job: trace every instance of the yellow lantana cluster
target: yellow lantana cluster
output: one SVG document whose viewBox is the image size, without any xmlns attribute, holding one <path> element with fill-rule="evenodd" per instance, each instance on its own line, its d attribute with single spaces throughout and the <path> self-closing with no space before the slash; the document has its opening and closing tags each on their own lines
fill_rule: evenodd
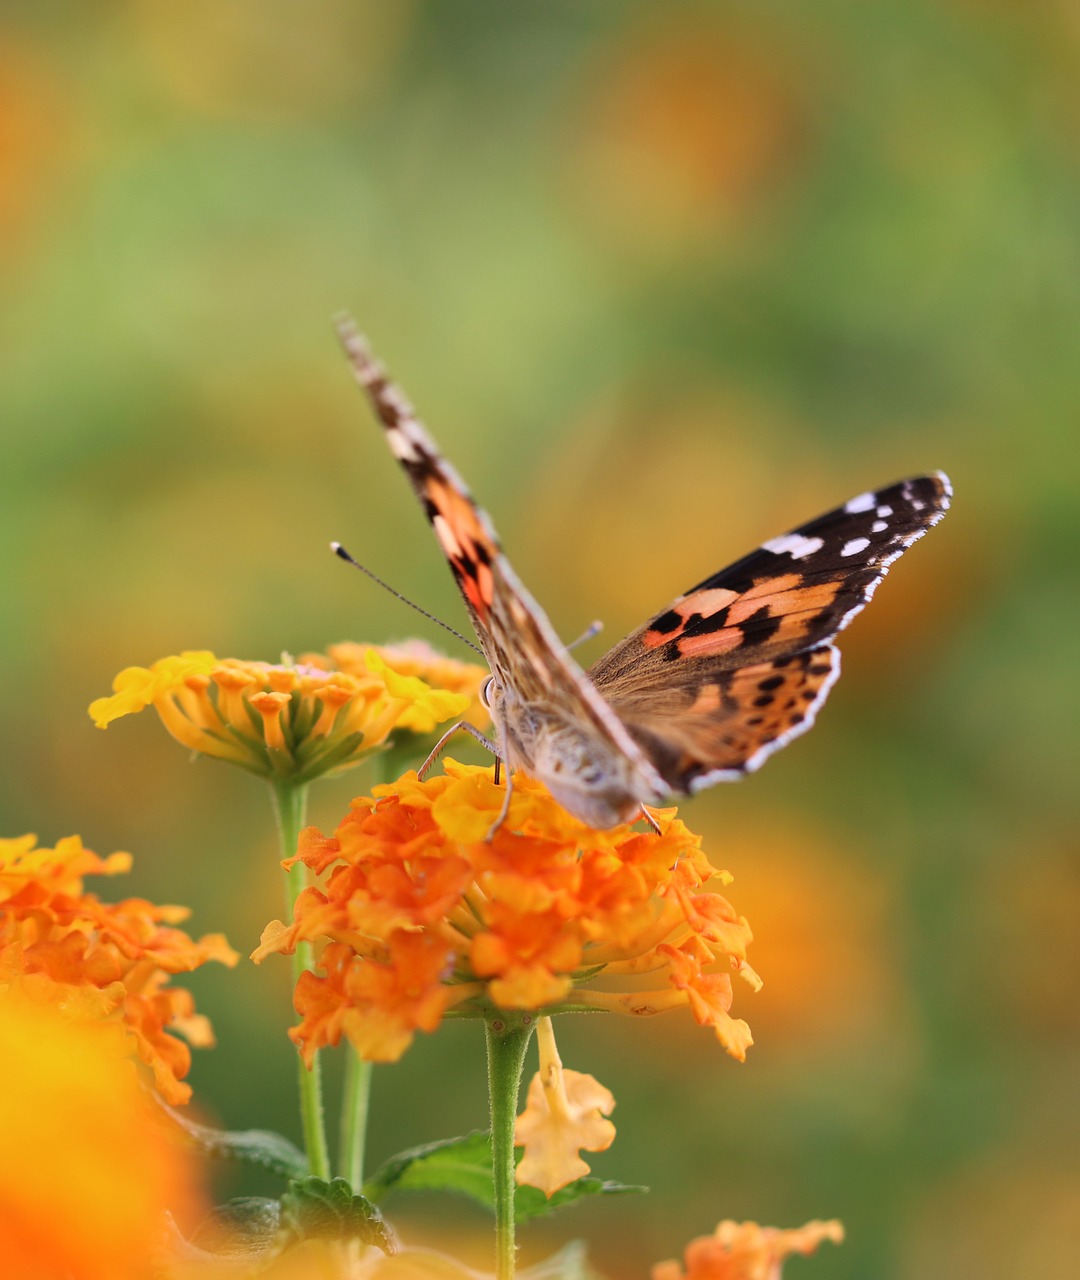
<svg viewBox="0 0 1080 1280">
<path fill-rule="evenodd" d="M 77 835 L 59 841 L 55 848 L 39 848 L 34 835 L 0 841 L 0 994 L 14 993 L 38 1005 L 53 1005 L 73 1019 L 109 1022 L 121 1028 L 128 1052 L 148 1066 L 159 1094 L 173 1105 L 188 1102 L 192 1090 L 183 1081 L 191 1065 L 190 1045 L 209 1046 L 214 1040 L 208 1019 L 197 1014 L 189 991 L 169 985 L 170 977 L 214 960 L 232 967 L 239 958 L 219 933 L 194 940 L 175 926 L 190 914 L 185 907 L 156 905 L 134 897 L 110 905 L 82 888 L 84 875 L 113 875 L 130 869 L 130 855 L 116 852 L 105 859 L 85 848 Z"/>
<path fill-rule="evenodd" d="M 153 706 L 171 735 L 190 750 L 223 759 L 271 780 L 298 783 L 357 764 L 383 745 L 395 730 L 429 734 L 438 724 L 468 710 L 476 694 L 461 672 L 454 673 L 465 692 L 435 687 L 405 669 L 422 670 L 424 663 L 370 646 L 339 646 L 346 665 L 340 668 L 332 656 L 312 654 L 297 662 L 273 663 L 217 657 L 211 651 L 189 651 L 157 660 L 149 668 L 128 667 L 114 678 L 113 695 L 95 700 L 88 711 L 100 729 L 122 716 Z M 453 665 L 475 674 L 476 688 L 485 672 L 460 664 Z"/>
<path fill-rule="evenodd" d="M 354 676 L 363 676 L 368 672 L 369 654 L 373 653 L 388 668 L 400 676 L 415 677 L 435 689 L 463 696 L 469 700 L 463 709 L 453 713 L 484 731 L 490 724 L 490 716 L 480 697 L 480 689 L 490 674 L 486 666 L 457 660 L 443 655 L 421 640 L 412 639 L 388 645 L 373 646 L 350 642 L 338 642 L 327 646 L 326 654 L 306 653 L 301 655 L 299 662 L 331 671 L 335 670 Z M 397 727 L 421 734 L 430 734 L 438 723 L 423 707 L 417 706 L 401 714 Z"/>
<path fill-rule="evenodd" d="M 700 1024 L 711 1026 L 727 1052 L 742 1061 L 752 1040 L 746 1022 L 730 1017 L 733 970 L 755 987 L 761 984 L 745 960 L 751 929 L 715 888 L 730 879 L 706 859 L 698 839 L 671 811 L 659 813 L 661 833 L 624 826 L 597 832 L 566 813 L 540 784 L 516 774 L 507 818 L 486 841 L 502 807 L 505 791 L 493 783 L 492 770 L 447 761 L 444 774 L 419 782 L 414 772 L 357 800 L 331 838 L 310 827 L 302 836 L 297 859 L 323 880 L 299 895 L 292 923 L 271 922 L 254 957 L 292 952 L 303 939 L 317 945 L 317 971 L 302 974 L 293 998 L 302 1022 L 290 1032 L 309 1064 L 318 1049 L 347 1037 L 365 1059 L 392 1062 L 404 1052 L 417 1030 L 433 1031 L 445 1014 L 480 1015 L 494 1008 L 542 1011 L 605 1010 L 639 1016 L 687 1006 Z"/>
</svg>

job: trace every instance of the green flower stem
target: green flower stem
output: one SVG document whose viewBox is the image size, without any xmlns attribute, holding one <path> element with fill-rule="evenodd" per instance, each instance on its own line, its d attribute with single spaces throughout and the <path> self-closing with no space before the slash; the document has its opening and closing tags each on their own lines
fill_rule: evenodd
<svg viewBox="0 0 1080 1280">
<path fill-rule="evenodd" d="M 304 1145 L 311 1174 L 325 1180 L 330 1178 L 330 1163 L 324 1123 L 320 1064 L 317 1055 L 310 1071 L 298 1055 L 298 1077 Z M 271 784 L 283 858 L 295 856 L 299 834 L 305 823 L 307 784 L 281 782 Z M 287 872 L 286 889 L 286 920 L 291 920 L 296 900 L 308 882 L 308 869 L 301 863 L 297 863 Z M 310 942 L 304 941 L 297 944 L 292 960 L 294 986 L 304 971 L 313 968 L 313 949 Z"/>
<path fill-rule="evenodd" d="M 351 1045 L 347 1045 L 346 1073 L 341 1113 L 339 1172 L 349 1183 L 357 1194 L 363 1183 L 366 1134 L 372 1075 L 372 1064 L 363 1060 Z"/>
<path fill-rule="evenodd" d="M 486 1019 L 486 1033 L 496 1229 L 496 1280 L 512 1280 L 515 1273 L 515 1157 L 514 1134 L 519 1089 L 525 1055 L 535 1022 L 533 1015 L 509 1014 L 501 1011 Z"/>
<path fill-rule="evenodd" d="M 349 1182 L 354 1191 L 359 1192 L 363 1182 L 366 1138 L 373 1068 L 371 1063 L 363 1061 L 352 1047 L 348 1044 L 344 1084 L 339 1121 L 339 1174 Z M 387 783 L 399 776 L 409 764 L 414 764 L 417 758 L 415 744 L 408 740 L 404 748 L 393 743 L 375 758 L 374 776 L 378 783 Z"/>
</svg>

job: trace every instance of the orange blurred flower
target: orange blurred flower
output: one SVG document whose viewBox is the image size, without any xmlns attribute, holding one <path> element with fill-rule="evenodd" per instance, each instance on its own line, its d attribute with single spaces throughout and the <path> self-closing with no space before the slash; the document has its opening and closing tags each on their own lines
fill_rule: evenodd
<svg viewBox="0 0 1080 1280">
<path fill-rule="evenodd" d="M 615 1125 L 605 1118 L 615 1107 L 614 1095 L 590 1075 L 564 1069 L 556 1047 L 550 1018 L 541 1018 L 537 1028 L 540 1068 L 529 1084 L 526 1107 L 515 1125 L 515 1145 L 524 1146 L 525 1152 L 516 1169 L 516 1183 L 537 1187 L 549 1197 L 562 1187 L 590 1172 L 590 1166 L 578 1155 L 581 1150 L 598 1152 L 608 1149 L 616 1136 Z"/>
<path fill-rule="evenodd" d="M 671 810 L 659 812 L 662 834 L 626 826 L 596 832 L 565 812 L 538 782 L 516 774 L 509 814 L 489 844 L 484 840 L 503 806 L 504 790 L 493 783 L 492 770 L 447 761 L 445 774 L 420 782 L 412 772 L 356 801 L 332 838 L 311 827 L 302 833 L 297 859 L 325 881 L 300 893 L 292 923 L 271 922 L 253 958 L 275 952 L 291 953 L 304 938 L 322 946 L 317 973 L 304 974 L 294 996 L 301 1023 L 291 1033 L 309 1063 L 317 1049 L 347 1036 L 367 1060 L 388 1061 L 399 1058 L 417 1029 L 432 1031 L 445 1013 L 480 1017 L 489 1009 L 604 1010 L 639 1016 L 687 1006 L 700 1024 L 712 1027 L 726 1050 L 741 1061 L 752 1040 L 746 1023 L 730 1017 L 732 968 L 756 988 L 761 982 L 745 961 L 750 927 L 710 885 L 731 880 L 707 861 L 696 838 Z"/>
<path fill-rule="evenodd" d="M 104 860 L 85 848 L 77 835 L 61 840 L 54 849 L 36 847 L 36 837 L 0 840 L 0 992 L 15 992 L 38 1005 L 52 1005 L 73 1019 L 107 1020 L 123 1029 L 127 1050 L 150 1068 L 156 1089 L 172 1105 L 188 1102 L 192 1089 L 182 1082 L 191 1065 L 190 1045 L 202 1047 L 214 1044 L 209 1021 L 196 1013 L 190 992 L 168 985 L 170 975 L 195 969 L 212 959 L 232 967 L 239 958 L 220 934 L 207 935 L 197 942 L 173 926 L 189 916 L 186 907 L 158 906 L 136 897 L 110 905 L 83 890 L 83 875 L 114 874 L 130 869 L 130 855 L 117 852 Z"/>
<path fill-rule="evenodd" d="M 783 1261 L 791 1254 L 812 1254 L 824 1239 L 840 1244 L 844 1237 L 843 1225 L 837 1220 L 824 1221 L 814 1220 L 797 1229 L 784 1230 L 759 1226 L 756 1222 L 720 1221 L 713 1235 L 699 1237 L 689 1243 L 684 1252 L 685 1268 L 673 1259 L 652 1267 L 652 1280 L 781 1280 Z"/>
<path fill-rule="evenodd" d="M 0 253 L 4 258 L 26 251 L 26 237 L 35 233 L 48 220 L 40 215 L 54 196 L 79 147 L 78 112 L 71 92 L 71 80 L 43 49 L 36 47 L 6 23 L 0 29 L 0 225 Z"/>
<path fill-rule="evenodd" d="M 132 1069 L 100 1026 L 74 1022 L 57 1011 L 7 994 L 0 1001 L 0 1145 L 6 1156 L 0 1163 L 0 1256 L 4 1275 L 23 1280 L 148 1280 L 159 1271 L 166 1208 L 186 1218 L 200 1199 L 182 1147 L 168 1139 Z"/>
<path fill-rule="evenodd" d="M 432 687 L 416 676 L 399 674 L 374 648 L 364 646 L 351 671 L 337 670 L 332 659 L 310 654 L 304 663 L 219 659 L 210 651 L 190 651 L 158 660 L 150 668 L 132 667 L 120 672 L 113 683 L 114 695 L 95 700 L 88 710 L 98 727 L 104 728 L 115 719 L 153 705 L 172 737 L 195 752 L 219 757 L 259 775 L 278 781 L 304 782 L 324 773 L 342 771 L 366 758 L 399 728 L 429 732 L 435 725 L 466 710 L 470 696 Z"/>
<path fill-rule="evenodd" d="M 715 248 L 718 231 L 749 230 L 780 203 L 786 188 L 804 169 L 812 131 L 805 87 L 806 65 L 795 60 L 782 33 L 711 17 L 675 23 L 650 15 L 589 67 L 588 84 L 579 112 L 578 142 L 572 172 L 574 202 L 585 201 L 617 243 L 699 256 L 703 245 Z"/>
</svg>

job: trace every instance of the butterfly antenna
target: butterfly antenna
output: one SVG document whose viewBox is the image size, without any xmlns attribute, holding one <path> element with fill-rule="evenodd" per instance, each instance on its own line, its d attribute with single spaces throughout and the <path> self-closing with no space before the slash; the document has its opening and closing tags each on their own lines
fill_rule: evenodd
<svg viewBox="0 0 1080 1280">
<path fill-rule="evenodd" d="M 418 605 L 392 587 L 372 571 L 354 559 L 342 545 L 335 541 L 330 544 L 331 548 L 337 556 L 359 570 L 392 595 L 454 636 L 468 647 L 484 657 L 482 650 L 451 626 Z"/>
<path fill-rule="evenodd" d="M 569 650 L 572 650 L 584 643 L 593 638 L 602 631 L 604 625 L 602 621 L 598 619 L 591 623 L 579 637 L 565 647 Z"/>
</svg>

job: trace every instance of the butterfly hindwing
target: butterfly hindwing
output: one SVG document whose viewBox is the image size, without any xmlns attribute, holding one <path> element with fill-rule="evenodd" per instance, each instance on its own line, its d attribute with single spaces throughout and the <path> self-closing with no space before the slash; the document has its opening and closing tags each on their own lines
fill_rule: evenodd
<svg viewBox="0 0 1080 1280">
<path fill-rule="evenodd" d="M 758 768 L 769 755 L 811 727 L 817 712 L 840 673 L 840 653 L 834 646 L 825 644 L 800 653 L 734 669 L 687 668 L 681 680 L 671 667 L 671 683 L 662 690 L 656 689 L 620 700 L 616 708 L 632 736 L 641 744 L 673 793 L 689 793 L 719 780 L 732 780 Z"/>
</svg>

